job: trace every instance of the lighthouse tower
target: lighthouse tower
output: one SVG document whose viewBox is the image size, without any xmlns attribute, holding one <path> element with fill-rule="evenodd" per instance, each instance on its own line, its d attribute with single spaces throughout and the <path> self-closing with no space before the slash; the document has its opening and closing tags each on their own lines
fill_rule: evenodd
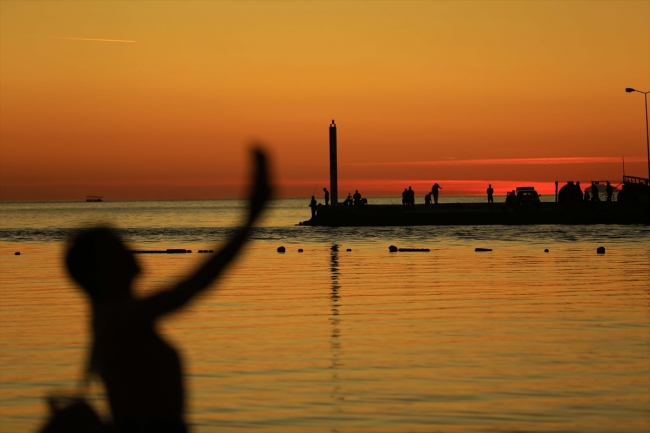
<svg viewBox="0 0 650 433">
<path fill-rule="evenodd" d="M 337 173 L 337 131 L 334 119 L 332 122 L 329 127 L 329 141 L 330 163 L 330 186 L 331 202 L 333 206 L 338 205 L 338 196 Z"/>
</svg>

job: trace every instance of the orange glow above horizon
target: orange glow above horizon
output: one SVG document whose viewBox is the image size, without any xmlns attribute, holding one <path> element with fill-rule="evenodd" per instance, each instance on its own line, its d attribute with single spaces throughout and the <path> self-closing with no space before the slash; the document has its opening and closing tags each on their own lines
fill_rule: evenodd
<svg viewBox="0 0 650 433">
<path fill-rule="evenodd" d="M 643 95 L 624 93 L 625 86 L 650 91 L 650 2 L 388 2 L 384 3 L 204 2 L 127 3 L 123 2 L 1 2 L 0 9 L 0 200 L 81 199 L 92 193 L 114 199 L 208 198 L 241 196 L 245 192 L 248 142 L 262 139 L 272 153 L 280 196 L 308 197 L 316 185 L 329 185 L 327 128 L 333 118 L 338 126 L 340 188 L 366 189 L 370 195 L 399 195 L 404 183 L 423 186 L 433 180 L 454 182 L 459 193 L 480 193 L 486 181 L 511 185 L 527 182 L 550 183 L 556 180 L 621 179 L 623 156 L 627 175 L 647 176 Z"/>
</svg>

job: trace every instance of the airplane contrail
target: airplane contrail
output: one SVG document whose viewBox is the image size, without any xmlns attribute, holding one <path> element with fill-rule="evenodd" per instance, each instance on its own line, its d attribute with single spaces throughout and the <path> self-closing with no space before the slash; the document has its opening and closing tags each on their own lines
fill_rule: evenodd
<svg viewBox="0 0 650 433">
<path fill-rule="evenodd" d="M 48 37 L 51 39 L 75 40 L 82 41 L 90 41 L 111 42 L 132 43 L 133 43 L 137 42 L 134 40 L 130 40 L 108 39 L 88 38 L 66 37 L 54 37 Z"/>
</svg>

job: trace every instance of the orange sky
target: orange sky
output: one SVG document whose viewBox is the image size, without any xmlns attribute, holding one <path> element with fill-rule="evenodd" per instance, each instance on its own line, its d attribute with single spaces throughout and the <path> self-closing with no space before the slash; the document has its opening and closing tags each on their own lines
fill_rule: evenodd
<svg viewBox="0 0 650 433">
<path fill-rule="evenodd" d="M 445 181 L 459 192 L 479 193 L 488 180 L 503 185 L 560 180 L 621 179 L 621 156 L 626 156 L 626 174 L 647 176 L 643 95 L 624 93 L 625 86 L 650 91 L 650 1 L 578 2 L 108 2 L 0 2 L 0 200 L 79 199 L 92 194 L 112 199 L 205 198 L 241 196 L 247 170 L 247 145 L 253 138 L 265 141 L 272 152 L 280 196 L 304 197 L 328 184 L 328 124 L 335 118 L 338 126 L 340 191 L 358 189 L 367 195 L 399 195 L 404 186 Z"/>
</svg>

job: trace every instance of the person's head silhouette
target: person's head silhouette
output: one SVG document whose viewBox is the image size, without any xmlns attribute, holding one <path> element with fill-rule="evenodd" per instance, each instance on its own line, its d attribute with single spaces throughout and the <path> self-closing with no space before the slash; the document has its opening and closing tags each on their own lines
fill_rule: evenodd
<svg viewBox="0 0 650 433">
<path fill-rule="evenodd" d="M 107 227 L 96 227 L 79 232 L 72 240 L 65 258 L 67 268 L 71 276 L 84 290 L 94 303 L 101 302 L 107 298 L 123 296 L 129 294 L 132 281 L 140 273 L 140 268 L 133 255 L 127 248 L 114 230 Z"/>
</svg>

